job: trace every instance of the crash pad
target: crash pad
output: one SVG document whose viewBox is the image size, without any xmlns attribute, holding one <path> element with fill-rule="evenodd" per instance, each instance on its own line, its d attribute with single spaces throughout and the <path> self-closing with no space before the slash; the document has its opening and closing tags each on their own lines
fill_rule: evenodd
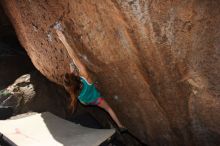
<svg viewBox="0 0 220 146">
<path fill-rule="evenodd" d="M 41 145 L 66 146 L 96 146 L 100 144 L 110 137 L 115 133 L 115 129 L 96 129 L 84 127 L 79 124 L 76 124 L 56 116 L 48 112 L 43 113 L 38 113 L 30 115 L 16 119 L 0 120 L 0 132 L 6 139 L 10 140 L 13 144 L 21 146 L 37 146 Z"/>
</svg>

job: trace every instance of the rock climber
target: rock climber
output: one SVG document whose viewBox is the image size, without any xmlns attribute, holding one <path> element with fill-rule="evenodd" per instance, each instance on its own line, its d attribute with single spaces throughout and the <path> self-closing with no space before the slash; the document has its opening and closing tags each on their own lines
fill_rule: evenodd
<svg viewBox="0 0 220 146">
<path fill-rule="evenodd" d="M 69 107 L 69 108 L 73 113 L 75 106 L 76 108 L 77 98 L 82 104 L 87 105 L 94 105 L 99 107 L 103 109 L 110 115 L 113 120 L 117 125 L 119 129 L 119 132 L 124 132 L 128 130 L 121 124 L 115 113 L 106 101 L 101 95 L 100 93 L 95 86 L 94 82 L 93 81 L 87 72 L 86 67 L 81 62 L 77 56 L 75 52 L 68 43 L 62 31 L 60 30 L 56 30 L 58 37 L 65 47 L 67 51 L 73 62 L 70 66 L 70 72 L 72 73 L 66 73 L 64 76 L 64 86 L 67 91 L 70 95 L 71 97 L 71 101 Z"/>
</svg>

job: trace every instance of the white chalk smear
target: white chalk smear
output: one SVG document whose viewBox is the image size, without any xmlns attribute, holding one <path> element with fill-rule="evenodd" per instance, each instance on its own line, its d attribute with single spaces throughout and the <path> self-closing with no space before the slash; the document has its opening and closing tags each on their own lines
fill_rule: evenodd
<svg viewBox="0 0 220 146">
<path fill-rule="evenodd" d="M 116 95 L 114 97 L 115 100 L 118 100 L 119 97 Z"/>
<path fill-rule="evenodd" d="M 33 28 L 36 33 L 38 30 L 38 28 L 37 27 L 33 25 Z"/>
<path fill-rule="evenodd" d="M 85 60 L 88 62 L 90 61 L 88 59 L 87 56 L 83 55 L 82 56 L 84 59 Z"/>
<path fill-rule="evenodd" d="M 48 39 L 48 41 L 52 42 L 53 38 L 51 33 L 50 31 L 47 35 Z"/>
<path fill-rule="evenodd" d="M 57 30 L 63 31 L 62 24 L 58 21 L 57 20 L 54 24 L 53 28 Z"/>
</svg>

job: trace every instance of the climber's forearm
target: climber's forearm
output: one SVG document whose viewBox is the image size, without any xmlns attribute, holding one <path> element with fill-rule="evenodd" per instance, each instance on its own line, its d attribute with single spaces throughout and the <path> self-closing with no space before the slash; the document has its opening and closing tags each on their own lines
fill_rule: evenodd
<svg viewBox="0 0 220 146">
<path fill-rule="evenodd" d="M 69 44 L 66 44 L 65 47 L 70 56 L 73 61 L 74 65 L 75 64 L 78 69 L 80 75 L 87 77 L 88 76 L 87 73 L 86 69 L 84 65 L 85 64 L 82 64 L 80 60 L 74 51 L 70 46 Z"/>
<path fill-rule="evenodd" d="M 59 38 L 65 47 L 65 48 L 67 51 L 72 60 L 73 60 L 74 64 L 78 66 L 79 63 L 80 65 L 80 61 L 78 57 L 67 41 L 65 37 L 62 32 L 59 32 L 58 37 L 59 35 Z"/>
<path fill-rule="evenodd" d="M 83 65 L 75 52 L 68 43 L 64 35 L 61 31 L 57 30 L 56 32 L 57 32 L 59 38 L 65 47 L 69 55 L 73 61 L 75 65 L 76 65 L 79 70 L 79 73 L 84 76 L 87 76 L 87 72 L 85 66 Z"/>
<path fill-rule="evenodd" d="M 87 80 L 91 81 L 91 79 L 88 74 L 87 71 L 86 66 L 85 68 L 84 64 L 82 64 L 80 60 L 74 51 L 66 41 L 65 43 L 63 42 L 67 51 L 72 59 L 74 64 L 75 64 L 78 70 L 80 75 L 85 77 Z"/>
<path fill-rule="evenodd" d="M 75 65 L 79 68 L 81 67 L 79 66 L 84 66 L 80 61 L 78 57 L 74 51 L 67 42 L 63 42 L 64 45 L 69 55 L 73 61 Z"/>
</svg>

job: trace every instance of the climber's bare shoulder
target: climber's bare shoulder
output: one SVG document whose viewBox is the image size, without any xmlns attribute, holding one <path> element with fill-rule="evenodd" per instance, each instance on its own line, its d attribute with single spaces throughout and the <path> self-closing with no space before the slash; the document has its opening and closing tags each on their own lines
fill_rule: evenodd
<svg viewBox="0 0 220 146">
<path fill-rule="evenodd" d="M 84 66 L 82 67 L 83 66 L 79 67 L 79 72 L 80 76 L 84 77 L 89 83 L 93 83 L 93 81 L 87 70 Z"/>
</svg>

